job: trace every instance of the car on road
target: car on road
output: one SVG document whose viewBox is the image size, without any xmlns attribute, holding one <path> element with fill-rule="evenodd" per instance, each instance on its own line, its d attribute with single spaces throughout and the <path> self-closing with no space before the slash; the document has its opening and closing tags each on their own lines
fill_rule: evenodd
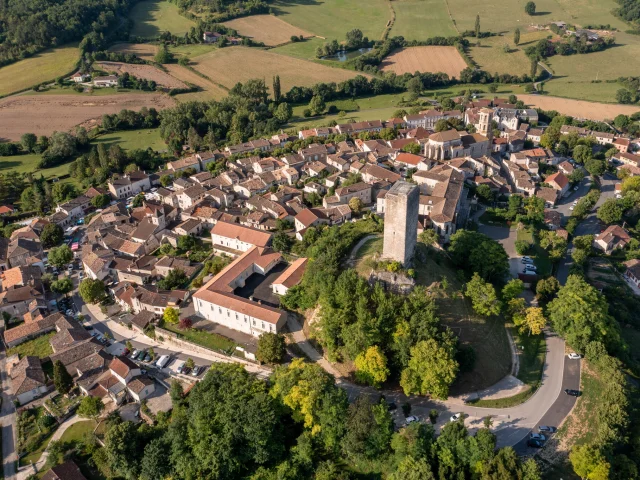
<svg viewBox="0 0 640 480">
<path fill-rule="evenodd" d="M 547 426 L 541 425 L 543 426 L 539 426 L 538 429 L 540 432 L 551 433 L 555 433 L 557 430 L 557 428 L 552 426 Z"/>
<path fill-rule="evenodd" d="M 572 396 L 579 397 L 581 394 L 581 392 L 577 390 L 571 389 L 565 389 L 564 391 L 567 395 Z"/>
<path fill-rule="evenodd" d="M 544 445 L 544 443 L 538 440 L 530 439 L 527 441 L 527 445 L 530 447 L 535 448 L 542 448 Z"/>
<path fill-rule="evenodd" d="M 581 357 L 581 355 L 574 352 L 570 353 L 566 356 L 570 359 L 580 359 Z"/>
<path fill-rule="evenodd" d="M 417 422 L 420 420 L 415 416 L 410 416 L 405 419 L 405 425 L 408 425 L 415 422 Z"/>
<path fill-rule="evenodd" d="M 542 441 L 542 442 L 546 441 L 546 439 L 545 435 L 539 433 L 535 433 L 533 431 L 530 435 L 530 439 L 535 440 Z"/>
<path fill-rule="evenodd" d="M 464 414 L 462 413 L 457 413 L 452 416 L 451 416 L 449 421 L 451 422 L 455 422 L 459 420 L 460 418 L 464 418 Z"/>
</svg>

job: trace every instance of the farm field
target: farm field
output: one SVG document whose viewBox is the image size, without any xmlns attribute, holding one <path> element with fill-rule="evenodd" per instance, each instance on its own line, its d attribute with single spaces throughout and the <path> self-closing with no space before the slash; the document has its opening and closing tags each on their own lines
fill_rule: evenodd
<svg viewBox="0 0 640 480">
<path fill-rule="evenodd" d="M 544 83 L 544 92 L 552 96 L 581 99 L 586 101 L 612 103 L 616 103 L 616 93 L 622 86 L 616 82 L 603 82 L 595 83 L 588 81 L 581 81 L 566 77 L 564 78 L 555 78 L 550 81 Z M 637 110 L 640 110 L 640 106 L 637 106 Z"/>
<path fill-rule="evenodd" d="M 396 14 L 396 20 L 389 36 L 402 36 L 408 40 L 423 40 L 430 37 L 437 36 L 442 36 L 446 37 L 459 35 L 449 16 L 445 1 L 441 0 L 399 0 L 392 3 L 394 9 Z"/>
<path fill-rule="evenodd" d="M 187 88 L 187 85 L 183 82 L 161 70 L 156 67 L 149 65 L 131 64 L 116 62 L 96 62 L 97 67 L 111 73 L 116 72 L 119 76 L 126 72 L 141 79 L 155 81 L 157 85 L 170 89 L 179 88 Z"/>
<path fill-rule="evenodd" d="M 220 99 L 226 96 L 229 93 L 225 89 L 200 76 L 187 68 L 184 67 L 177 64 L 168 64 L 164 66 L 173 76 L 183 81 L 200 87 L 202 91 L 187 93 L 178 95 L 174 97 L 180 101 Z"/>
<path fill-rule="evenodd" d="M 133 54 L 144 60 L 152 60 L 157 52 L 157 48 L 156 45 L 150 44 L 141 44 L 125 43 L 122 43 L 111 46 L 108 51 L 121 53 L 126 54 Z"/>
<path fill-rule="evenodd" d="M 279 45 L 290 41 L 291 36 L 300 36 L 309 37 L 313 35 L 308 32 L 296 27 L 273 15 L 254 15 L 247 17 L 241 17 L 224 23 L 224 25 L 237 31 L 242 35 L 249 37 L 259 42 L 263 42 L 269 46 Z"/>
<path fill-rule="evenodd" d="M 381 66 L 384 72 L 391 71 L 399 75 L 406 73 L 413 73 L 417 71 L 424 72 L 431 72 L 435 73 L 442 72 L 447 74 L 451 77 L 459 77 L 460 72 L 468 66 L 455 47 L 443 46 L 421 46 L 419 47 L 412 47 L 399 50 L 386 57 Z"/>
<path fill-rule="evenodd" d="M 531 69 L 531 60 L 524 54 L 524 49 L 528 46 L 548 36 L 551 33 L 547 31 L 530 31 L 528 32 L 521 32 L 521 37 L 519 45 L 515 46 L 513 42 L 513 33 L 509 32 L 501 36 L 495 36 L 481 39 L 480 46 L 476 46 L 474 39 L 471 39 L 471 45 L 469 48 L 469 56 L 484 70 L 491 73 L 509 73 L 515 75 L 529 74 Z M 508 45 L 510 49 L 509 53 L 505 53 L 504 46 Z M 565 59 L 569 57 L 562 57 Z"/>
<path fill-rule="evenodd" d="M 130 130 L 104 134 L 91 141 L 91 145 L 104 144 L 107 148 L 114 143 L 126 150 L 143 149 L 151 148 L 155 151 L 163 152 L 167 150 L 167 146 L 161 137 L 159 128 L 150 129 Z"/>
<path fill-rule="evenodd" d="M 364 35 L 375 40 L 380 39 L 387 23 L 391 18 L 391 12 L 387 2 L 383 0 L 368 0 L 364 2 L 356 0 L 277 0 L 270 5 L 276 15 L 288 23 L 316 35 L 324 37 L 329 40 L 336 39 L 340 41 L 344 40 L 347 32 L 355 28 L 361 29 Z"/>
<path fill-rule="evenodd" d="M 237 82 L 244 82 L 250 79 L 259 78 L 264 78 L 269 86 L 273 75 L 280 75 L 282 91 L 287 92 L 292 86 L 310 86 L 319 82 L 340 82 L 356 76 L 356 72 L 333 68 L 255 48 L 237 47 L 228 48 L 218 49 L 210 53 L 192 59 L 196 70 L 206 75 L 214 81 L 228 88 L 232 88 Z"/>
<path fill-rule="evenodd" d="M 292 56 L 298 58 L 314 60 L 316 59 L 316 51 L 318 47 L 322 47 L 326 41 L 318 37 L 313 37 L 301 42 L 291 43 L 269 50 L 272 52 Z"/>
<path fill-rule="evenodd" d="M 40 83 L 48 81 L 53 81 L 57 77 L 68 74 L 71 74 L 78 59 L 78 52 L 77 45 L 72 44 L 54 49 L 45 51 L 28 58 L 0 68 L 0 97 L 32 87 Z"/>
<path fill-rule="evenodd" d="M 532 95 L 522 94 L 517 97 L 527 104 L 546 110 L 556 110 L 561 113 L 580 118 L 586 118 L 596 120 L 612 119 L 616 116 L 620 114 L 630 115 L 639 111 L 640 107 L 632 105 L 624 105 L 589 102 L 581 100 L 570 99 L 541 95 Z"/>
<path fill-rule="evenodd" d="M 178 58 L 184 56 L 190 58 L 206 54 L 219 49 L 213 45 L 209 44 L 186 44 L 188 45 L 171 46 L 170 49 L 171 53 L 175 55 L 177 59 Z"/>
<path fill-rule="evenodd" d="M 176 5 L 166 0 L 147 0 L 137 3 L 132 9 L 129 17 L 134 23 L 130 35 L 147 38 L 156 37 L 164 31 L 168 31 L 175 35 L 182 35 L 195 25 L 192 21 L 180 15 Z"/>
<path fill-rule="evenodd" d="M 1 140 L 18 141 L 23 133 L 34 133 L 38 135 L 49 135 L 55 131 L 67 131 L 79 124 L 100 118 L 105 113 L 113 114 L 119 112 L 123 109 L 138 110 L 143 107 L 153 107 L 159 110 L 175 105 L 175 100 L 166 95 L 157 93 L 139 94 L 120 94 L 86 97 L 75 95 L 49 95 L 43 96 L 29 95 L 17 96 L 0 100 L 0 130 Z"/>
</svg>

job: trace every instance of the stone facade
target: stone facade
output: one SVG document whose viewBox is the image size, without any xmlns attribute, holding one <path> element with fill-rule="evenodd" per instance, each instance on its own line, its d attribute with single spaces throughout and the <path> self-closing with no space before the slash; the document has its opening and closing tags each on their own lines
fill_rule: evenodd
<svg viewBox="0 0 640 480">
<path fill-rule="evenodd" d="M 383 258 L 400 262 L 404 265 L 408 265 L 413 255 L 417 238 L 417 228 L 419 204 L 419 190 L 416 185 L 403 181 L 399 181 L 388 191 L 385 197 L 385 218 L 384 235 Z"/>
</svg>

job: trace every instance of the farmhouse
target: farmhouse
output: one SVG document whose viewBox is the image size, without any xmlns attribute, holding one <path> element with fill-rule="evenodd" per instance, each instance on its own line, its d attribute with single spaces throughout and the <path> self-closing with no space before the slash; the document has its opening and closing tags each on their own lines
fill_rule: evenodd
<svg viewBox="0 0 640 480">
<path fill-rule="evenodd" d="M 99 76 L 94 78 L 93 81 L 94 86 L 99 87 L 112 87 L 117 86 L 118 82 L 118 75 L 110 75 L 108 76 Z"/>
</svg>

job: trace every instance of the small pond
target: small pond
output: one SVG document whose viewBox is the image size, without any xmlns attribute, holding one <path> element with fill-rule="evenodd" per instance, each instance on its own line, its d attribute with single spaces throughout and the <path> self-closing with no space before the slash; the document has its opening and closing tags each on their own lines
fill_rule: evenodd
<svg viewBox="0 0 640 480">
<path fill-rule="evenodd" d="M 338 52 L 334 55 L 326 56 L 320 58 L 323 60 L 329 60 L 342 62 L 346 62 L 346 61 L 357 57 L 372 50 L 372 48 L 360 48 L 362 49 L 351 51 L 342 51 Z"/>
</svg>

